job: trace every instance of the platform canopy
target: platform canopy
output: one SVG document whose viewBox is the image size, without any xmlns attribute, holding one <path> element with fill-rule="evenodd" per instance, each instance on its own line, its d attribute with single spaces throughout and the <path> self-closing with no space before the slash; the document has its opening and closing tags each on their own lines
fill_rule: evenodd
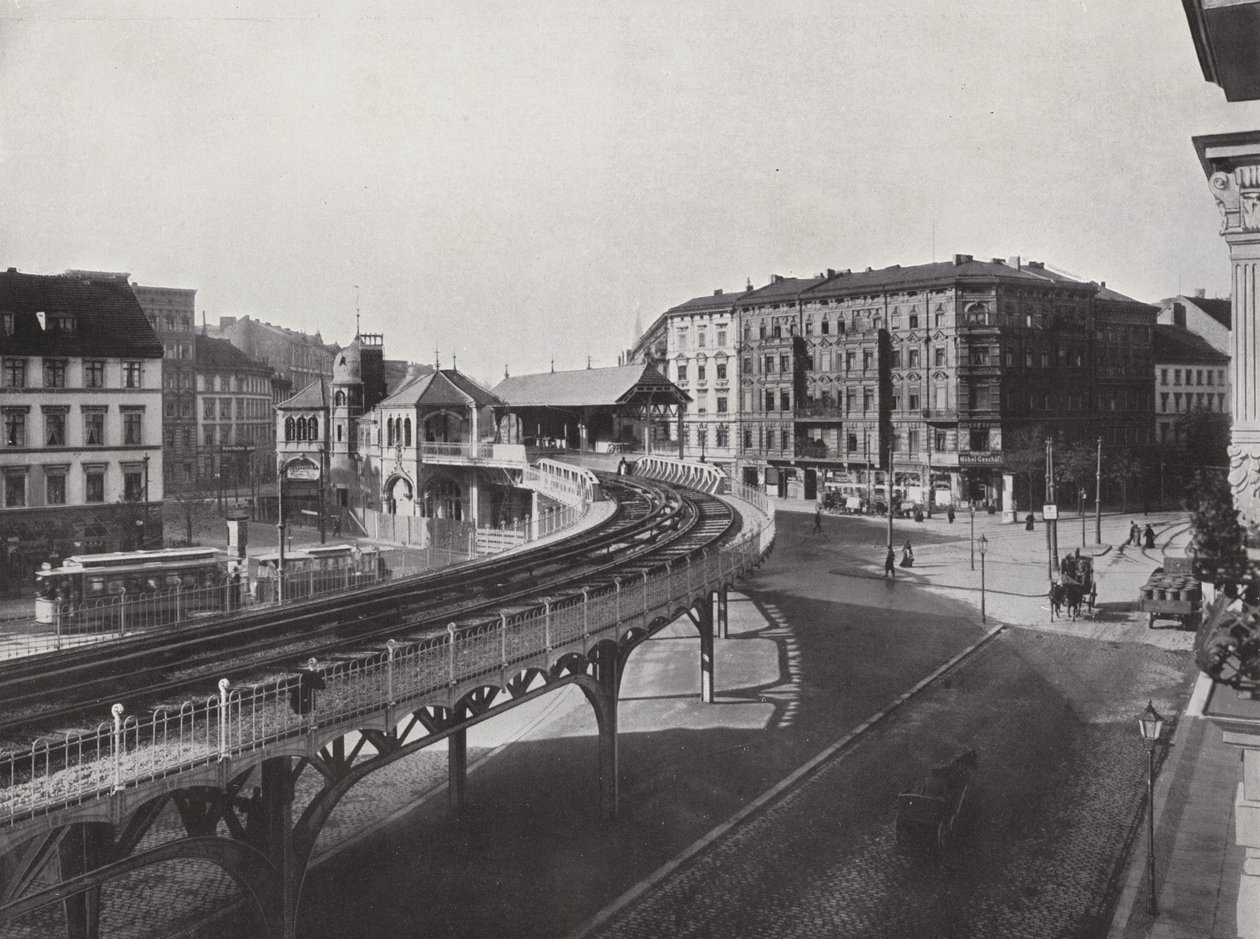
<svg viewBox="0 0 1260 939">
<path fill-rule="evenodd" d="M 514 427 L 522 435 L 563 439 L 571 446 L 590 448 L 601 442 L 632 442 L 626 435 L 640 436 L 643 425 L 680 418 L 691 400 L 690 396 L 649 363 L 623 366 L 524 375 L 505 378 L 492 392 L 505 403 L 495 411 L 501 416 L 514 418 Z M 636 427 L 622 423 L 628 418 L 641 425 Z"/>
</svg>

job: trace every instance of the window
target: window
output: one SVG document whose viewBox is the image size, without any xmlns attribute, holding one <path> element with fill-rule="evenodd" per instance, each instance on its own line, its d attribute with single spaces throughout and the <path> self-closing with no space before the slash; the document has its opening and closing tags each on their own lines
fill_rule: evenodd
<svg viewBox="0 0 1260 939">
<path fill-rule="evenodd" d="M 916 393 L 910 393 L 908 396 L 908 406 L 911 411 L 917 411 L 920 406 L 920 396 Z"/>
<path fill-rule="evenodd" d="M 989 450 L 989 429 L 986 428 L 982 429 L 972 429 L 970 432 L 970 450 L 974 452 L 981 452 Z"/>
<path fill-rule="evenodd" d="M 786 390 L 780 390 L 780 409 L 785 412 L 791 410 L 790 392 Z"/>
<path fill-rule="evenodd" d="M 26 411 L 17 409 L 7 409 L 3 411 L 4 431 L 4 445 L 10 447 L 26 447 Z"/>
<path fill-rule="evenodd" d="M 845 367 L 846 371 L 850 371 L 853 369 L 855 362 L 855 353 L 851 351 L 845 353 Z"/>
<path fill-rule="evenodd" d="M 863 412 L 869 412 L 873 407 L 873 392 L 869 389 L 863 389 Z"/>
<path fill-rule="evenodd" d="M 83 364 L 84 374 L 84 387 L 89 388 L 103 388 L 105 383 L 104 379 L 105 365 L 104 361 L 98 360 L 85 360 Z"/>
<path fill-rule="evenodd" d="M 309 440 L 318 440 L 318 422 L 316 417 L 312 416 L 307 420 Z"/>
<path fill-rule="evenodd" d="M 869 350 L 864 350 L 862 354 L 862 363 L 863 370 L 867 370 L 871 369 L 873 362 L 873 353 Z"/>
<path fill-rule="evenodd" d="M 936 347 L 934 350 L 934 365 L 938 367 L 943 367 L 945 364 L 945 351 L 944 347 Z"/>
<path fill-rule="evenodd" d="M 779 366 L 781 372 L 786 373 L 791 370 L 790 358 L 789 355 L 783 354 L 779 358 Z"/>
<path fill-rule="evenodd" d="M 910 314 L 908 317 L 908 324 L 910 329 L 914 329 L 918 328 L 919 322 L 919 318 L 918 314 Z"/>
<path fill-rule="evenodd" d="M 10 388 L 24 388 L 26 384 L 26 359 L 3 359 L 3 386 Z"/>
<path fill-rule="evenodd" d="M 902 367 L 902 355 L 900 349 L 894 349 L 892 352 L 891 368 L 898 369 Z"/>
<path fill-rule="evenodd" d="M 727 380 L 727 366 L 725 362 L 719 362 L 716 366 L 716 376 L 718 380 Z"/>
<path fill-rule="evenodd" d="M 183 448 L 187 449 L 191 447 L 192 443 L 191 438 L 191 429 L 185 427 L 181 432 L 181 440 Z"/>
<path fill-rule="evenodd" d="M 45 409 L 44 416 L 46 446 L 53 447 L 66 446 L 66 412 L 62 410 Z"/>
<path fill-rule="evenodd" d="M 214 420 L 216 411 L 215 404 L 216 404 L 215 399 L 207 398 L 203 400 L 203 418 L 206 420 Z"/>
<path fill-rule="evenodd" d="M 143 411 L 129 409 L 123 411 L 124 446 L 137 446 L 141 444 Z"/>
<path fill-rule="evenodd" d="M 135 470 L 126 470 L 124 473 L 124 501 L 135 502 L 143 501 L 143 472 Z"/>
<path fill-rule="evenodd" d="M 100 469 L 87 469 L 85 477 L 85 501 L 91 503 L 105 501 L 104 471 Z"/>
<path fill-rule="evenodd" d="M 1160 392 L 1160 411 L 1166 413 L 1168 410 L 1168 405 L 1169 393 L 1165 392 Z"/>
<path fill-rule="evenodd" d="M 697 348 L 706 348 L 706 330 L 702 327 L 697 329 Z"/>
<path fill-rule="evenodd" d="M 989 363 L 989 350 L 985 348 L 971 350 L 971 364 L 975 366 L 987 366 Z"/>
<path fill-rule="evenodd" d="M 1212 386 L 1214 383 L 1214 375 L 1213 371 L 1209 369 L 1206 373 L 1206 382 L 1208 386 Z"/>
<path fill-rule="evenodd" d="M 64 388 L 66 381 L 66 359 L 44 359 L 44 386 L 51 388 Z"/>
<path fill-rule="evenodd" d="M 203 441 L 205 446 L 212 447 L 215 445 L 215 426 L 207 426 L 203 428 Z"/>
<path fill-rule="evenodd" d="M 66 505 L 66 477 L 63 472 L 53 473 L 46 471 L 45 476 L 45 501 L 47 505 Z"/>
<path fill-rule="evenodd" d="M 911 367 L 918 367 L 920 364 L 920 358 L 919 351 L 916 347 L 909 350 L 908 357 L 908 365 Z"/>
<path fill-rule="evenodd" d="M 123 361 L 123 388 L 141 388 L 141 362 L 137 361 Z"/>
<path fill-rule="evenodd" d="M 726 327 L 718 327 L 716 331 L 716 343 L 718 347 L 723 347 L 727 345 L 727 332 Z"/>
<path fill-rule="evenodd" d="M 716 399 L 716 413 L 722 414 L 723 413 L 727 413 L 728 398 L 724 396 L 718 396 Z"/>
<path fill-rule="evenodd" d="M 687 363 L 683 362 L 679 362 L 677 365 L 677 379 L 679 382 L 683 382 L 687 381 Z"/>
<path fill-rule="evenodd" d="M 907 452 L 911 454 L 917 454 L 919 450 L 919 431 L 916 429 L 907 430 Z"/>
<path fill-rule="evenodd" d="M 939 429 L 933 430 L 934 436 L 934 449 L 939 452 L 947 450 L 947 431 Z"/>
<path fill-rule="evenodd" d="M 103 446 L 105 441 L 105 410 L 98 408 L 90 409 L 84 408 L 84 444 L 90 446 Z"/>
<path fill-rule="evenodd" d="M 412 423 L 409 416 L 403 423 L 403 440 L 404 446 L 411 446 L 412 440 Z"/>
<path fill-rule="evenodd" d="M 774 411 L 775 407 L 775 392 L 772 390 L 766 390 L 765 395 L 765 411 Z"/>
<path fill-rule="evenodd" d="M 18 508 L 26 505 L 26 474 L 14 473 L 6 473 L 4 477 L 4 495 L 6 508 Z"/>
<path fill-rule="evenodd" d="M 1174 378 L 1173 385 L 1181 385 L 1181 369 L 1174 369 Z"/>
<path fill-rule="evenodd" d="M 2 314 L 3 322 L 3 328 L 5 335 L 12 336 L 15 330 L 16 317 L 15 313 L 7 312 Z"/>
<path fill-rule="evenodd" d="M 697 382 L 705 382 L 707 377 L 707 372 L 706 365 L 702 364 L 698 364 L 697 371 Z"/>
<path fill-rule="evenodd" d="M 228 398 L 223 398 L 219 400 L 219 418 L 222 420 L 230 420 L 232 416 L 232 399 Z"/>
</svg>

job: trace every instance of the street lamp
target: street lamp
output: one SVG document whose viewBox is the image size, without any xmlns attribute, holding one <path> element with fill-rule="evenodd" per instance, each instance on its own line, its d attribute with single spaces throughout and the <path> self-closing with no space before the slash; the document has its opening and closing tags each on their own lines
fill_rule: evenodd
<svg viewBox="0 0 1260 939">
<path fill-rule="evenodd" d="M 970 506 L 970 526 L 971 548 L 970 568 L 974 573 L 975 567 L 975 541 L 974 528 L 975 510 L 974 501 Z"/>
<path fill-rule="evenodd" d="M 979 540 L 979 547 L 981 559 L 981 606 L 982 624 L 987 623 L 986 614 L 985 565 L 985 557 L 987 549 L 988 539 L 982 534 Z"/>
<path fill-rule="evenodd" d="M 1154 805 L 1154 749 L 1163 731 L 1164 719 L 1154 708 L 1152 703 L 1149 699 L 1147 707 L 1138 717 L 1139 728 L 1142 739 L 1147 743 L 1148 765 L 1148 866 L 1151 892 L 1150 897 L 1150 910 L 1153 917 L 1158 915 L 1155 874 Z"/>
</svg>

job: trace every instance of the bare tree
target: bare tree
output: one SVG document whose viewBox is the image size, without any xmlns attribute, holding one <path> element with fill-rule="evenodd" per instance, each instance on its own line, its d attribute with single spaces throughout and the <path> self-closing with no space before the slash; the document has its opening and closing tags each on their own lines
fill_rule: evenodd
<svg viewBox="0 0 1260 939">
<path fill-rule="evenodd" d="M 217 494 L 217 487 L 214 481 L 199 479 L 183 488 L 174 490 L 168 489 L 165 494 L 164 512 L 175 515 L 173 521 L 183 526 L 187 544 L 194 543 L 194 531 L 199 523 L 208 522 L 218 517 L 219 513 L 216 502 Z"/>
<path fill-rule="evenodd" d="M 1033 425 L 1020 428 L 1004 435 L 1002 455 L 1005 468 L 1017 477 L 1022 477 L 1026 483 L 1030 510 L 1035 504 L 1035 480 L 1044 477 L 1045 463 L 1045 442 L 1047 438 L 1047 431 L 1043 425 Z"/>
</svg>

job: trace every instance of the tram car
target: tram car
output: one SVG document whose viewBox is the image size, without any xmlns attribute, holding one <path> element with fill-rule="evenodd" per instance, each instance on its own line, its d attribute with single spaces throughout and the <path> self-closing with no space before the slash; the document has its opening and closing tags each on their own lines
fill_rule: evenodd
<svg viewBox="0 0 1260 939">
<path fill-rule="evenodd" d="M 284 602 L 382 582 L 389 577 L 380 548 L 373 545 L 304 545 L 300 550 L 286 551 L 283 560 Z M 249 559 L 255 601 L 268 602 L 276 599 L 276 570 L 280 563 L 280 553 L 272 552 Z"/>
<path fill-rule="evenodd" d="M 240 598 L 229 596 L 232 590 L 240 590 L 239 577 L 234 583 L 227 553 L 211 547 L 180 548 L 70 556 L 64 559 L 59 567 L 47 567 L 36 572 L 35 622 L 44 625 L 71 625 L 79 627 L 117 626 L 124 601 L 131 607 L 143 597 L 142 614 L 148 626 L 171 622 L 199 612 L 215 612 L 227 609 Z"/>
</svg>

